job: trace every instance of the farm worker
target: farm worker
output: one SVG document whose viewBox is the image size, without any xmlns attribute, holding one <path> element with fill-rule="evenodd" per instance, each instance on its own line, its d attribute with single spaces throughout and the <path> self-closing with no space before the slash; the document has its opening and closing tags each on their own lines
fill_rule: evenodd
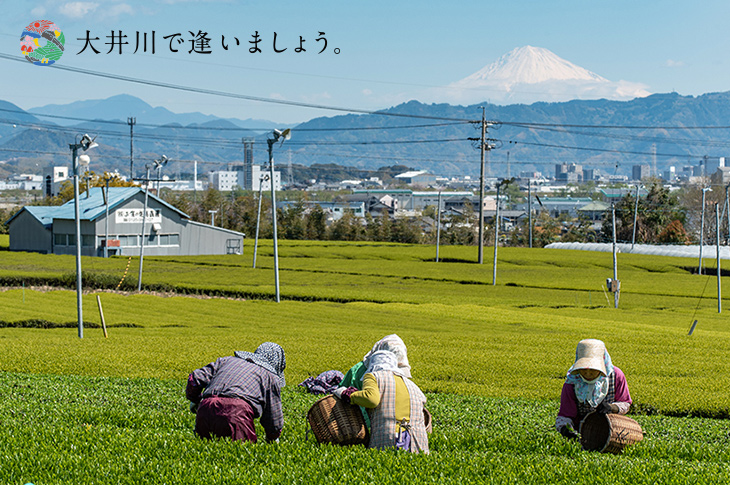
<svg viewBox="0 0 730 485">
<path fill-rule="evenodd" d="M 557 430 L 564 436 L 570 438 L 578 438 L 576 430 L 585 416 L 591 412 L 626 414 L 632 402 L 624 373 L 617 367 L 613 365 L 603 342 L 595 339 L 584 339 L 577 344 L 575 361 L 568 371 L 566 379 L 562 389 L 560 407 L 555 425 Z"/>
<path fill-rule="evenodd" d="M 370 354 L 362 383 L 362 391 L 350 392 L 351 388 L 340 387 L 333 393 L 347 402 L 368 408 L 371 424 L 369 448 L 397 448 L 416 453 L 429 453 L 428 439 L 424 419 L 424 406 L 426 398 L 418 386 L 407 377 L 405 372 L 398 364 L 398 358 L 393 352 L 386 350 L 378 350 Z"/>
<path fill-rule="evenodd" d="M 366 354 L 361 361 L 352 366 L 341 381 L 340 386 L 348 387 L 352 386 L 358 389 L 362 389 L 363 378 L 366 371 L 369 358 L 377 351 L 382 350 L 387 350 L 392 352 L 397 357 L 397 365 L 404 377 L 411 378 L 411 370 L 407 356 L 407 349 L 402 339 L 397 334 L 391 334 L 381 339 L 373 345 L 372 349 Z"/>
<path fill-rule="evenodd" d="M 266 434 L 266 440 L 270 442 L 279 439 L 283 425 L 283 415 L 281 401 L 281 388 L 285 385 L 284 370 L 286 366 L 284 349 L 279 345 L 271 342 L 264 342 L 254 352 L 236 351 L 233 356 L 222 357 L 200 369 L 195 370 L 189 375 L 186 390 L 186 398 L 191 401 L 191 411 L 196 413 L 195 431 L 201 438 L 220 437 L 230 437 L 234 440 L 246 440 L 256 443 L 257 439 L 253 420 L 259 417 Z"/>
<path fill-rule="evenodd" d="M 366 353 L 362 360 L 351 367 L 342 380 L 339 385 L 342 387 L 353 387 L 357 390 L 361 390 L 363 385 L 363 380 L 368 364 L 370 357 L 376 352 L 380 350 L 388 350 L 395 354 L 397 361 L 397 365 L 404 377 L 411 378 L 411 370 L 407 356 L 407 349 L 402 339 L 396 334 L 392 334 L 384 337 L 375 343 L 370 351 Z M 370 426 L 369 416 L 365 408 L 361 407 L 362 412 L 367 426 Z"/>
</svg>

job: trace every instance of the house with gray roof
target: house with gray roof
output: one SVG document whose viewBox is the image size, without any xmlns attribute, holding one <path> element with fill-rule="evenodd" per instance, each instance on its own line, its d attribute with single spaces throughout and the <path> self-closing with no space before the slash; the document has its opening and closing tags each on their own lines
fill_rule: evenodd
<svg viewBox="0 0 730 485">
<path fill-rule="evenodd" d="M 79 197 L 79 212 L 82 256 L 103 256 L 106 245 L 110 255 L 140 255 L 140 242 L 144 239 L 145 255 L 197 255 L 242 254 L 244 234 L 234 231 L 193 221 L 183 212 L 152 194 L 148 194 L 148 198 L 144 229 L 142 228 L 145 193 L 141 187 L 109 187 L 108 198 L 103 188 L 96 187 Z M 15 251 L 29 251 L 50 254 L 75 254 L 76 235 L 74 201 L 70 200 L 62 206 L 25 206 L 7 221 L 10 238 L 9 249 Z"/>
</svg>

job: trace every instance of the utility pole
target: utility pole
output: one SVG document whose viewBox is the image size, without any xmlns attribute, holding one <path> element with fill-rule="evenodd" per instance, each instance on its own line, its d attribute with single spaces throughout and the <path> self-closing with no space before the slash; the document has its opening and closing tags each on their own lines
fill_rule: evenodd
<svg viewBox="0 0 730 485">
<path fill-rule="evenodd" d="M 136 117 L 128 117 L 127 122 L 130 127 L 130 181 L 134 180 L 134 155 L 133 148 L 134 150 L 133 137 L 133 128 L 136 123 Z"/>
<path fill-rule="evenodd" d="M 632 245 L 631 247 L 633 252 L 635 242 L 637 222 L 638 210 L 639 198 L 639 194 L 640 184 L 637 184 L 636 191 L 636 196 L 634 216 L 633 222 Z"/>
<path fill-rule="evenodd" d="M 482 107 L 481 133 L 480 146 L 480 179 L 479 202 L 479 226 L 478 235 L 479 239 L 478 260 L 478 264 L 483 264 L 483 254 L 484 236 L 483 232 L 484 228 L 484 192 L 485 154 L 486 150 L 485 143 L 486 134 L 487 130 L 485 116 L 485 107 Z"/>
<path fill-rule="evenodd" d="M 496 146 L 489 143 L 494 140 L 486 138 L 488 126 L 492 123 L 486 121 L 485 114 L 485 107 L 482 107 L 481 134 L 481 138 L 468 138 L 472 141 L 479 142 L 480 154 L 480 178 L 479 201 L 479 217 L 478 236 L 479 240 L 478 253 L 478 263 L 483 265 L 484 230 L 484 194 L 486 163 L 488 156 L 488 152 Z"/>
<path fill-rule="evenodd" d="M 436 253 L 436 262 L 439 262 L 440 234 L 441 232 L 441 203 L 442 195 L 439 189 L 438 196 L 437 219 L 437 230 Z"/>
</svg>

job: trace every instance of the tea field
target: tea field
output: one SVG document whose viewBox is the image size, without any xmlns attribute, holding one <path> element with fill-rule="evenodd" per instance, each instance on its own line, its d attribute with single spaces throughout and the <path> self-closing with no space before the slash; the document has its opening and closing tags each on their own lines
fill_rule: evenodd
<svg viewBox="0 0 730 485">
<path fill-rule="evenodd" d="M 612 274 L 612 254 L 557 250 L 500 248 L 497 285 L 492 285 L 491 250 L 485 252 L 485 265 L 475 265 L 476 247 L 444 247 L 436 264 L 434 247 L 371 243 L 283 241 L 280 245 L 281 303 L 274 303 L 272 243 L 263 241 L 254 270 L 250 246 L 243 256 L 145 258 L 144 292 L 113 292 L 128 264 L 128 258 L 82 258 L 88 288 L 84 298 L 84 339 L 77 338 L 75 292 L 60 287 L 73 287 L 74 257 L 0 252 L 0 432 L 0 475 L 2 483 L 319 483 L 337 481 L 372 483 L 715 483 L 730 479 L 730 326 L 717 309 L 715 277 L 691 274 L 697 260 L 619 254 L 620 309 L 601 287 Z M 295 384 L 328 369 L 346 370 L 366 352 L 374 341 L 389 333 L 398 333 L 407 344 L 415 382 L 427 393 L 434 420 L 430 457 L 317 445 L 306 435 L 305 413 L 316 399 Z M 185 376 L 192 370 L 235 350 L 252 350 L 264 340 L 279 342 L 287 352 L 287 384 L 283 394 L 286 423 L 280 444 L 201 442 L 192 432 L 194 419 L 184 399 Z M 582 338 L 604 339 L 615 363 L 625 371 L 635 405 L 631 415 L 644 427 L 645 439 L 618 456 L 584 452 L 555 432 L 553 425 L 564 375 L 573 360 L 575 345 Z M 122 289 L 136 288 L 137 260 L 133 258 Z M 101 299 L 110 338 L 102 335 L 96 295 Z M 699 322 L 692 336 L 686 335 L 695 318 Z"/>
</svg>

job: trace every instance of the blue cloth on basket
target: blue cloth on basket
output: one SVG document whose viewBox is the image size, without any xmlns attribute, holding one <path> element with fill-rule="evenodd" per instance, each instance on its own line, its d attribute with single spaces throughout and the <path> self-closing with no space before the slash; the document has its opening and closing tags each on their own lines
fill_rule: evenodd
<svg viewBox="0 0 730 485">
<path fill-rule="evenodd" d="M 298 385 L 306 388 L 310 393 L 317 394 L 327 394 L 331 393 L 337 388 L 344 377 L 344 374 L 338 370 L 331 370 L 320 373 L 317 377 L 309 377 L 299 384 Z"/>
</svg>

